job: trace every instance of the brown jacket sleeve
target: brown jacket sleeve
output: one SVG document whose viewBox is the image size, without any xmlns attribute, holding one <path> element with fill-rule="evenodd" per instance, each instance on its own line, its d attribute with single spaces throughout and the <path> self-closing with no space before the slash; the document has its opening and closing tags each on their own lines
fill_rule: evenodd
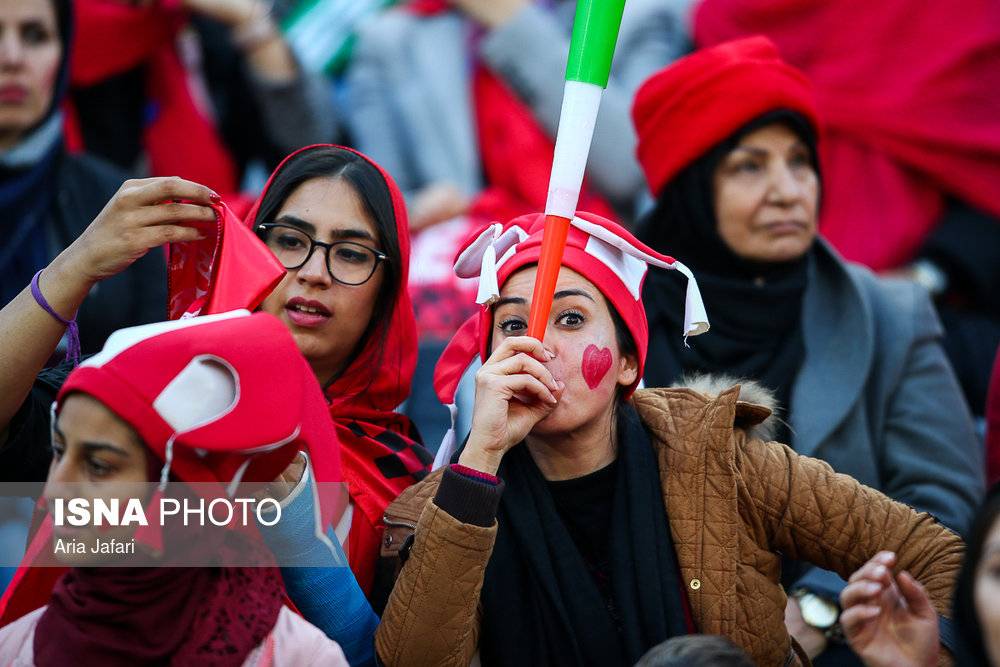
<svg viewBox="0 0 1000 667">
<path fill-rule="evenodd" d="M 925 586 L 937 611 L 941 616 L 950 617 L 951 599 L 964 551 L 962 540 L 927 513 L 918 512 L 845 475 L 837 473 L 825 462 L 797 454 L 787 446 L 743 437 L 739 443 L 737 461 L 749 497 L 761 519 L 772 549 L 838 573 L 845 579 L 881 550 L 894 551 L 898 558 L 897 571 L 907 570 Z M 951 663 L 942 651 L 942 665 Z"/>
<path fill-rule="evenodd" d="M 432 502 L 426 504 L 418 522 L 411 552 L 397 579 L 376 635 L 376 651 L 381 661 L 389 667 L 404 667 L 412 665 L 468 666 L 477 648 L 481 612 L 479 604 L 485 569 L 493 550 L 497 526 L 486 528 L 460 522 Z"/>
</svg>

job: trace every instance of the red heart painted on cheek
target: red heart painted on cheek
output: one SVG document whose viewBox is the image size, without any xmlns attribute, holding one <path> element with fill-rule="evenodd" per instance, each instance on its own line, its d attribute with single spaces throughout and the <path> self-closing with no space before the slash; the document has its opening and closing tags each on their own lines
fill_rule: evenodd
<svg viewBox="0 0 1000 667">
<path fill-rule="evenodd" d="M 601 382 L 612 366 L 612 355 L 609 348 L 597 348 L 596 345 L 592 344 L 585 349 L 583 356 L 581 369 L 584 378 L 590 389 L 596 388 Z"/>
</svg>

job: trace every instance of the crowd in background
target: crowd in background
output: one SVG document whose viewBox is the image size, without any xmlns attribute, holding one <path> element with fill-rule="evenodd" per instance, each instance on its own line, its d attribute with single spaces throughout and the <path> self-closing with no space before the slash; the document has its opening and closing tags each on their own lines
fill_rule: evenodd
<svg viewBox="0 0 1000 667">
<path fill-rule="evenodd" d="M 594 135 L 579 209 L 599 215 L 656 252 L 680 258 L 696 274 L 713 329 L 706 335 L 682 340 L 684 288 L 663 268 L 651 268 L 643 291 L 649 331 L 644 386 L 667 387 L 707 373 L 755 380 L 773 395 L 779 418 L 770 436 L 967 535 L 986 487 L 1000 480 L 1000 51 L 1000 8 L 988 0 L 940 3 L 774 0 L 629 0 Z M 0 9 L 0 308 L 7 305 L 114 203 L 123 211 L 122 182 L 152 176 L 176 176 L 208 187 L 201 208 L 224 201 L 237 216 L 278 225 L 295 187 L 333 167 L 303 164 L 295 182 L 269 177 L 287 155 L 313 144 L 340 144 L 369 156 L 337 158 L 336 170 L 358 170 L 350 183 L 376 217 L 375 239 L 401 224 L 394 277 L 409 295 L 382 312 L 384 292 L 372 291 L 375 319 L 392 320 L 392 342 L 416 340 L 415 354 L 385 392 L 366 432 L 346 404 L 333 414 L 340 438 L 424 468 L 450 428 L 468 435 L 475 394 L 471 375 L 455 379 L 456 420 L 429 387 L 450 340 L 478 314 L 476 280 L 456 276 L 452 264 L 477 229 L 544 210 L 575 4 L 567 0 L 170 0 L 2 0 Z M 779 207 L 819 222 L 776 255 L 734 232 L 740 204 L 720 205 L 752 168 L 732 158 L 743 146 L 796 146 L 787 173 L 811 173 Z M 107 270 L 79 300 L 79 346 L 83 355 L 98 352 L 115 329 L 163 320 L 168 289 L 166 256 L 155 248 L 123 271 Z M 858 658 L 802 620 L 798 606 L 805 594 L 836 602 L 851 591 L 845 577 L 786 555 L 781 582 L 792 597 L 784 622 L 816 664 L 845 665 Z M 348 554 L 362 589 L 371 599 L 380 515 L 402 490 L 424 477 L 375 476 L 358 466 L 374 501 L 358 498 Z M 745 56 L 795 82 L 779 58 L 805 76 L 777 106 L 754 108 L 755 86 L 734 83 L 711 47 L 760 34 L 773 45 Z M 3 440 L 34 420 L 18 402 L 0 406 Z M 329 397 L 349 388 L 342 358 L 334 373 L 314 369 Z M 383 202 L 370 194 L 371 166 L 395 180 Z M 0 517 L 0 549 L 22 550 L 24 535 L 3 528 L 9 517 Z M 394 401 L 409 421 L 389 424 Z M 383 432 L 404 434 L 387 445 Z M 0 479 L 21 480 L 10 468 Z"/>
<path fill-rule="evenodd" d="M 25 273 L 78 235 L 126 176 L 177 175 L 208 185 L 235 202 L 254 199 L 267 173 L 290 151 L 324 141 L 351 145 L 371 156 L 398 180 L 410 209 L 415 251 L 411 284 L 422 342 L 420 376 L 470 311 L 468 282 L 453 277 L 449 264 L 461 239 L 484 221 L 504 220 L 542 207 L 562 91 L 562 76 L 575 3 L 477 0 L 350 3 L 244 0 L 120 3 L 104 0 L 76 0 L 71 16 L 62 10 L 43 41 L 24 39 L 4 50 L 5 69 L 39 88 L 29 116 L 5 122 L 5 200 L 4 303 L 20 290 Z M 693 49 L 745 35 L 768 34 L 786 59 L 811 77 L 824 127 L 822 234 L 846 259 L 919 282 L 934 296 L 947 350 L 973 414 L 983 417 L 991 365 L 1000 337 L 1000 268 L 1000 202 L 994 193 L 998 167 L 996 33 L 989 3 L 972 3 L 961 13 L 937 6 L 910 13 L 905 2 L 885 3 L 871 20 L 857 23 L 850 1 L 803 9 L 794 3 L 633 1 L 626 6 L 611 78 L 597 124 L 581 209 L 604 213 L 630 227 L 652 203 L 635 157 L 636 138 L 628 115 L 636 88 L 647 76 Z M 117 320 L 84 326 L 84 348 L 93 351 L 118 326 L 155 318 L 161 281 L 137 279 L 115 299 Z M 432 407 L 413 405 L 431 433 L 441 431 Z M 46 244 L 27 234 L 45 218 Z"/>
</svg>

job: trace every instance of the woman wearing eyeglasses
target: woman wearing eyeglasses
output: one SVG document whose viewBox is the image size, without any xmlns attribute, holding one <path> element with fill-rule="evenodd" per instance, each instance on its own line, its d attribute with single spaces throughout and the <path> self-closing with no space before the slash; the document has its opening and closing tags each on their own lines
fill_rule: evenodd
<svg viewBox="0 0 1000 667">
<path fill-rule="evenodd" d="M 409 235 L 404 200 L 394 181 L 369 158 L 346 148 L 319 144 L 292 154 L 277 168 L 247 221 L 288 271 L 260 308 L 284 321 L 324 389 L 342 448 L 341 455 L 352 506 L 336 529 L 361 588 L 371 597 L 383 528 L 383 510 L 405 489 L 428 474 L 431 460 L 409 419 L 394 411 L 408 396 L 416 358 L 416 327 L 408 293 Z M 290 470 L 287 476 L 298 477 L 301 471 Z"/>
<path fill-rule="evenodd" d="M 340 146 L 316 145 L 293 153 L 277 168 L 246 220 L 287 269 L 287 274 L 260 307 L 286 324 L 325 392 L 338 436 L 351 505 L 336 529 L 361 588 L 371 596 L 385 508 L 400 492 L 426 475 L 431 461 L 410 421 L 394 411 L 408 396 L 416 355 L 416 329 L 407 289 L 409 249 L 408 224 L 402 194 L 389 176 L 365 156 Z M 153 179 L 126 183 L 79 241 L 40 274 L 38 287 L 45 302 L 63 318 L 71 317 L 91 286 L 163 242 L 196 238 L 197 231 L 178 225 L 179 219 L 213 219 L 209 204 L 218 199 L 205 187 L 178 179 Z M 3 344 L 0 354 L 0 481 L 44 479 L 51 453 L 47 445 L 48 407 L 69 369 L 44 374 L 31 385 L 65 328 L 44 309 L 28 287 L 0 315 Z M 297 481 L 305 464 L 301 462 L 284 476 Z M 168 203 L 177 198 L 189 203 Z"/>
</svg>

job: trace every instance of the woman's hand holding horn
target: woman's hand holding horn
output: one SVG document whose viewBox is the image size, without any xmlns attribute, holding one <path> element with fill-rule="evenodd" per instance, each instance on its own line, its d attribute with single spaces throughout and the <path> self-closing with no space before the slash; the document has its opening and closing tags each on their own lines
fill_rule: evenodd
<svg viewBox="0 0 1000 667">
<path fill-rule="evenodd" d="M 476 395 L 471 432 L 467 443 L 460 457 L 460 464 L 494 475 L 505 453 L 524 439 L 537 423 L 549 415 L 557 405 L 564 385 L 556 381 L 544 364 L 554 357 L 537 339 L 525 336 L 508 337 L 500 344 L 476 375 Z"/>
</svg>

